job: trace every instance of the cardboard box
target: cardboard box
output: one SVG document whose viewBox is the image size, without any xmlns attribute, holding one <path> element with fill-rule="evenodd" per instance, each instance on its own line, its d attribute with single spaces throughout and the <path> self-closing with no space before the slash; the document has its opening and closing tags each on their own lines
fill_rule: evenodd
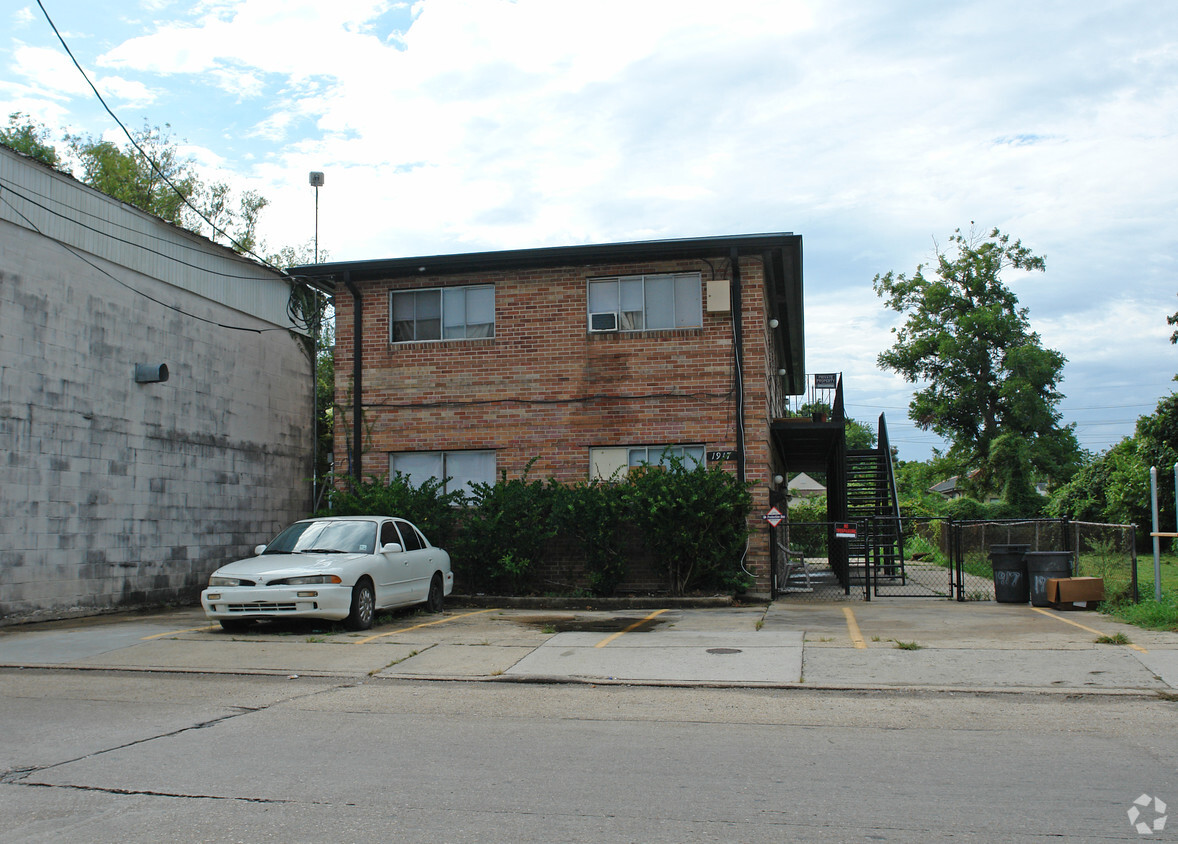
<svg viewBox="0 0 1178 844">
<path fill-rule="evenodd" d="M 1077 608 L 1076 604 L 1085 604 L 1084 608 L 1090 608 L 1104 599 L 1103 579 L 1096 577 L 1072 577 L 1070 578 L 1049 578 L 1046 582 L 1047 600 L 1054 606 L 1061 609 L 1070 608 Z"/>
</svg>

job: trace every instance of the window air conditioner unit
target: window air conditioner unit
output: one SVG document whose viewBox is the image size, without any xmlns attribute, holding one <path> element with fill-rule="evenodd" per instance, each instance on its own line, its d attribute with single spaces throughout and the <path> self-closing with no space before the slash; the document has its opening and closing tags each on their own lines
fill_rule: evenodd
<svg viewBox="0 0 1178 844">
<path fill-rule="evenodd" d="M 615 312 L 605 312 L 601 313 L 590 313 L 590 332 L 613 332 L 618 330 L 618 314 Z"/>
</svg>

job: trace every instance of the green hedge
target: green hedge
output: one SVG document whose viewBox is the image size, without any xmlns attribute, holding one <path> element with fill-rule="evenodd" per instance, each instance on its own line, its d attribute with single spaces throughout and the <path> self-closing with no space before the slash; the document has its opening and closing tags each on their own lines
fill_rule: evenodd
<svg viewBox="0 0 1178 844">
<path fill-rule="evenodd" d="M 528 591 L 530 574 L 549 561 L 544 557 L 552 547 L 575 548 L 584 565 L 585 579 L 593 595 L 612 595 L 629 573 L 623 538 L 637 532 L 646 551 L 666 576 L 666 587 L 674 596 L 702 590 L 739 591 L 752 586 L 752 578 L 740 567 L 749 534 L 747 522 L 751 506 L 750 487 L 719 467 L 705 467 L 669 458 L 666 466 L 642 466 L 620 479 L 570 484 L 529 479 L 527 468 L 522 477 L 509 480 L 504 472 L 495 484 L 474 484 L 467 495 L 443 492 L 443 483 L 433 480 L 414 488 L 403 475 L 347 483 L 333 494 L 329 513 L 399 515 L 415 522 L 432 541 L 450 552 L 455 573 L 463 590 L 512 595 Z"/>
</svg>

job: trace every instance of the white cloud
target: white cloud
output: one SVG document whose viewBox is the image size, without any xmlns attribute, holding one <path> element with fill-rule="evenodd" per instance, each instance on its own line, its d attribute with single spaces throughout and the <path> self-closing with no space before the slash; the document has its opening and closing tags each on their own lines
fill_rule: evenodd
<svg viewBox="0 0 1178 844">
<path fill-rule="evenodd" d="M 157 98 L 158 93 L 139 81 L 127 80 L 117 76 L 104 76 L 95 83 L 106 99 L 109 95 L 111 104 L 135 110 L 144 108 L 152 104 Z"/>
<path fill-rule="evenodd" d="M 1042 5 L 1013 0 L 946 4 L 932 0 L 880 5 L 859 0 L 737 0 L 667 4 L 606 0 L 423 0 L 417 3 L 220 0 L 168 4 L 157 0 L 141 24 L 110 14 L 121 28 L 87 34 L 90 45 L 110 45 L 93 60 L 144 107 L 153 94 L 151 123 L 167 123 L 208 153 L 200 158 L 269 197 L 262 234 L 274 246 L 308 240 L 314 232 L 309 169 L 328 173 L 320 198 L 321 242 L 339 259 L 775 230 L 794 230 L 805 237 L 810 368 L 844 371 L 849 395 L 903 408 L 911 387 L 875 368 L 875 356 L 891 342 L 889 315 L 869 288 L 874 273 L 909 272 L 958 226 L 1001 227 L 1048 257 L 1048 272 L 1009 280 L 1048 344 L 1068 355 L 1067 383 L 1087 391 L 1102 378 L 1149 392 L 1171 371 L 1164 316 L 1173 312 L 1178 238 L 1172 219 L 1178 172 L 1174 151 L 1178 105 L 1178 20 L 1163 3 Z M 9 83 L 0 83 L 0 105 L 43 101 L 46 113 L 82 114 L 92 95 L 56 45 L 27 28 L 10 44 Z M 1133 381 L 1130 372 L 1151 366 L 1161 374 Z"/>
</svg>

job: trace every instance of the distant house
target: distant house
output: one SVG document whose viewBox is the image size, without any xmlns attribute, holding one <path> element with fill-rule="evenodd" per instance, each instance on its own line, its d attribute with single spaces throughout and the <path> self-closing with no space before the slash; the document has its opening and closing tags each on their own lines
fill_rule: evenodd
<svg viewBox="0 0 1178 844">
<path fill-rule="evenodd" d="M 311 352 L 287 314 L 292 283 L 282 274 L 127 205 L 12 150 L 0 146 L 0 453 L 0 623 L 170 602 L 192 602 L 212 570 L 271 537 L 284 523 L 306 514 L 311 505 L 313 389 Z"/>
<path fill-rule="evenodd" d="M 964 496 L 965 494 L 959 487 L 960 476 L 953 476 L 936 484 L 929 488 L 929 492 L 940 494 L 948 500 L 954 500 Z"/>
<path fill-rule="evenodd" d="M 792 477 L 788 482 L 789 502 L 790 506 L 801 503 L 809 499 L 826 496 L 826 487 L 807 474 L 803 472 Z"/>
<path fill-rule="evenodd" d="M 953 476 L 929 488 L 929 492 L 940 494 L 950 501 L 967 496 L 967 492 L 960 485 L 961 480 L 960 476 Z M 1001 503 L 1003 496 L 989 492 L 980 494 L 979 499 L 984 503 L 990 504 Z M 1037 485 L 1037 491 L 1042 487 L 1042 494 L 1046 494 L 1046 485 Z M 976 477 L 978 472 L 971 473 L 971 478 Z"/>
</svg>

